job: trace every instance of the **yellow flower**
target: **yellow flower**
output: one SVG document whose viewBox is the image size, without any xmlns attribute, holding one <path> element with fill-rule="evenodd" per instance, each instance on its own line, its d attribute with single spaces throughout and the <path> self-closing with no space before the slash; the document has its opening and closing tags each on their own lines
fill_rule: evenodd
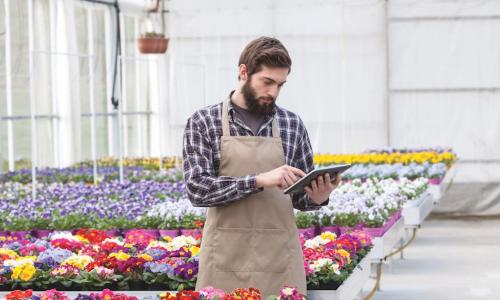
<svg viewBox="0 0 500 300">
<path fill-rule="evenodd" d="M 196 246 L 191 246 L 189 249 L 190 253 L 191 251 L 192 256 L 196 256 L 198 255 L 200 251 L 200 247 Z"/>
<path fill-rule="evenodd" d="M 107 257 L 115 257 L 119 260 L 124 261 L 128 259 L 129 257 L 130 259 L 130 255 L 127 254 L 121 251 L 117 252 L 119 253 L 112 253 Z"/>
<path fill-rule="evenodd" d="M 14 259 L 18 258 L 18 254 L 14 251 L 13 250 L 0 248 L 0 255 L 2 254 L 7 255 L 10 257 L 8 258 Z"/>
<path fill-rule="evenodd" d="M 334 233 L 330 232 L 324 232 L 321 234 L 321 238 L 325 240 L 329 240 L 332 241 L 336 239 L 336 235 Z"/>
<path fill-rule="evenodd" d="M 81 270 L 85 268 L 89 263 L 93 261 L 93 260 L 90 256 L 84 255 L 74 255 L 65 260 L 62 264 L 63 265 L 70 265 L 77 268 Z"/>
<path fill-rule="evenodd" d="M 165 241 L 170 242 L 172 241 L 172 237 L 168 236 L 163 236 L 165 237 L 162 237 Z"/>
<path fill-rule="evenodd" d="M 347 258 L 348 263 L 350 263 L 351 262 L 350 257 L 350 253 L 347 251 L 343 249 L 340 249 L 336 251 L 342 256 L 346 258 Z"/>
<path fill-rule="evenodd" d="M 36 268 L 32 265 L 27 265 L 22 271 L 20 275 L 20 279 L 23 281 L 27 281 L 31 280 L 34 276 L 36 272 Z"/>
<path fill-rule="evenodd" d="M 21 274 L 23 267 L 21 264 L 20 266 L 16 266 L 12 271 L 11 279 L 15 280 L 19 279 L 19 275 Z"/>
<path fill-rule="evenodd" d="M 80 241 L 85 244 L 88 244 L 89 242 L 85 237 L 78 235 L 74 236 Z"/>
<path fill-rule="evenodd" d="M 137 256 L 140 258 L 142 258 L 147 261 L 153 261 L 153 257 L 147 254 L 141 254 Z"/>
</svg>

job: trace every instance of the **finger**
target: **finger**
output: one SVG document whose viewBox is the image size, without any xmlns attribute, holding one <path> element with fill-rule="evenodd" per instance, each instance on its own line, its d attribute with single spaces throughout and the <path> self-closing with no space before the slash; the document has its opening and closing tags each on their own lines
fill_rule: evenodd
<svg viewBox="0 0 500 300">
<path fill-rule="evenodd" d="M 281 184 L 283 189 L 285 189 L 289 187 L 288 183 L 287 183 L 285 178 L 283 176 L 281 179 Z"/>
<path fill-rule="evenodd" d="M 305 172 L 297 168 L 290 166 L 289 165 L 289 170 L 293 172 L 296 175 L 300 177 L 304 177 L 306 174 Z"/>
<path fill-rule="evenodd" d="M 288 186 L 289 186 L 293 185 L 295 181 L 291 178 L 289 174 L 285 173 L 283 177 Z"/>
<path fill-rule="evenodd" d="M 310 186 L 311 184 L 311 188 L 313 192 L 317 191 L 318 188 L 316 180 L 312 180 Z"/>
<path fill-rule="evenodd" d="M 341 182 L 341 176 L 339 172 L 336 177 L 336 181 L 334 181 L 338 184 L 337 185 Z"/>
<path fill-rule="evenodd" d="M 288 176 L 292 181 L 294 183 L 300 179 L 300 177 L 296 176 L 293 172 L 289 171 L 287 174 Z"/>
<path fill-rule="evenodd" d="M 309 187 L 305 187 L 304 189 L 309 196 L 311 196 L 313 192 L 311 188 Z"/>
<path fill-rule="evenodd" d="M 318 176 L 317 179 L 318 188 L 319 190 L 323 190 L 325 188 L 325 184 L 323 176 Z"/>
<path fill-rule="evenodd" d="M 329 173 L 326 173 L 324 177 L 325 183 L 331 182 L 331 177 Z"/>
</svg>

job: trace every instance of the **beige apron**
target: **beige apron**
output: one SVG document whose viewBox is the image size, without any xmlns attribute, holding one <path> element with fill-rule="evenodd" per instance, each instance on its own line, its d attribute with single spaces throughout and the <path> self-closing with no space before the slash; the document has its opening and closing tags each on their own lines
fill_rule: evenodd
<svg viewBox="0 0 500 300">
<path fill-rule="evenodd" d="M 263 299 L 272 294 L 278 295 L 283 285 L 297 287 L 300 293 L 306 294 L 306 282 L 302 250 L 299 242 L 297 228 L 295 223 L 291 199 L 278 188 L 266 188 L 262 191 L 234 202 L 227 206 L 209 208 L 202 241 L 196 290 L 211 286 L 230 292 L 236 288 L 244 288 L 255 287 L 260 289 Z M 228 117 L 228 103 L 224 101 L 222 111 L 223 135 L 221 141 L 221 156 L 219 176 L 231 176 L 238 177 L 266 172 L 285 164 L 285 159 L 282 144 L 277 127 L 276 120 L 273 120 L 273 137 L 241 136 L 230 136 Z"/>
</svg>

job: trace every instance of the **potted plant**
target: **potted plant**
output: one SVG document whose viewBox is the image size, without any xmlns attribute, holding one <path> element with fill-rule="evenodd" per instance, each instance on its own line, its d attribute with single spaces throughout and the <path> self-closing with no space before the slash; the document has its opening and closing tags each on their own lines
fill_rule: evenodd
<svg viewBox="0 0 500 300">
<path fill-rule="evenodd" d="M 316 229 L 317 219 L 315 215 L 311 213 L 305 212 L 299 212 L 295 215 L 295 219 L 298 230 L 300 235 L 307 239 L 314 237 L 316 234 Z"/>
<path fill-rule="evenodd" d="M 181 235 L 190 236 L 197 238 L 201 237 L 202 233 L 203 225 L 204 227 L 205 218 L 204 216 L 200 216 L 193 214 L 186 214 L 181 218 L 180 225 L 181 229 L 180 230 Z"/>
<path fill-rule="evenodd" d="M 168 47 L 168 43 L 169 39 L 165 38 L 164 34 L 153 32 L 147 32 L 141 36 L 138 40 L 138 48 L 141 53 L 146 54 L 158 54 L 165 53 Z"/>
</svg>

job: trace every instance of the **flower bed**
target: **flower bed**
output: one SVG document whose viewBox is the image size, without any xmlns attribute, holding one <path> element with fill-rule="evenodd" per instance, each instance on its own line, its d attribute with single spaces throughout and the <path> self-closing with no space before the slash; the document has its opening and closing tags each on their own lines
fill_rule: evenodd
<svg viewBox="0 0 500 300">
<path fill-rule="evenodd" d="M 0 243 L 0 290 L 10 290 L 18 288 L 44 290 L 52 289 L 65 290 L 100 290 L 107 288 L 118 290 L 173 290 L 194 289 L 198 272 L 198 259 L 200 240 L 193 237 L 180 236 L 175 238 L 158 239 L 158 236 L 145 230 L 131 230 L 122 237 L 109 237 L 105 231 L 89 229 L 82 229 L 73 234 L 66 232 L 56 232 L 44 239 L 4 239 Z M 312 286 L 320 287 L 329 284 L 337 285 L 347 278 L 357 264 L 371 248 L 371 237 L 364 232 L 356 231 L 338 236 L 333 233 L 326 233 L 314 238 L 302 241 L 308 283 Z"/>
</svg>

